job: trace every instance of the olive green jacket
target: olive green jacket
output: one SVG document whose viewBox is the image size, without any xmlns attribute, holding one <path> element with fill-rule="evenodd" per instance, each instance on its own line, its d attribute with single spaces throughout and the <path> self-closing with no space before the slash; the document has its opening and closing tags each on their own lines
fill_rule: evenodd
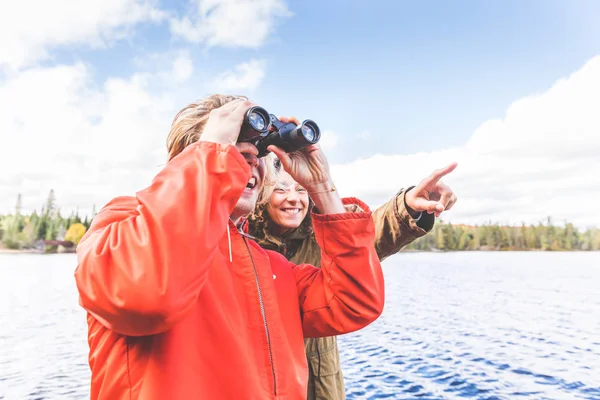
<svg viewBox="0 0 600 400">
<path fill-rule="evenodd" d="M 404 199 L 405 191 L 401 190 L 396 196 L 374 211 L 372 215 L 375 225 L 376 238 L 375 245 L 379 257 L 382 261 L 386 258 L 398 252 L 404 247 L 419 237 L 423 236 L 431 230 L 434 224 L 434 216 L 423 212 L 417 222 L 410 214 L 405 205 Z M 335 400 L 346 399 L 336 337 L 305 338 L 305 347 L 309 369 L 308 395 L 306 399 L 313 400 L 320 399 Z M 257 238 L 257 242 L 264 248 L 277 251 L 296 264 L 307 263 L 320 267 L 321 251 L 313 235 L 301 232 L 297 229 L 280 237 L 276 237 L 269 234 L 263 238 Z"/>
</svg>

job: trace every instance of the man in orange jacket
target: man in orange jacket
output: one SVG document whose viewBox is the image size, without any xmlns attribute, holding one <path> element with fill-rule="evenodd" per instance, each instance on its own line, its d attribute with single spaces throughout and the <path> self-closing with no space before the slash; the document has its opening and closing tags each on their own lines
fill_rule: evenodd
<svg viewBox="0 0 600 400">
<path fill-rule="evenodd" d="M 96 215 L 90 228 L 78 246 L 78 265 L 75 275 L 81 305 L 87 312 L 92 399 L 306 399 L 307 368 L 303 338 L 345 334 L 363 328 L 378 318 L 384 305 L 384 285 L 382 271 L 374 246 L 374 224 L 368 206 L 357 199 L 340 199 L 334 188 L 326 158 L 316 145 L 290 154 L 270 146 L 293 178 L 309 191 L 319 212 L 313 214 L 314 227 L 322 252 L 322 268 L 293 264 L 277 253 L 262 249 L 243 232 L 244 216 L 253 210 L 258 192 L 265 178 L 265 167 L 254 145 L 237 142 L 244 116 L 253 103 L 242 98 L 214 95 L 181 110 L 174 120 L 168 140 L 170 160 L 149 186 L 130 197 L 118 197 L 112 200 Z M 357 204 L 364 212 L 346 212 L 343 204 Z"/>
</svg>

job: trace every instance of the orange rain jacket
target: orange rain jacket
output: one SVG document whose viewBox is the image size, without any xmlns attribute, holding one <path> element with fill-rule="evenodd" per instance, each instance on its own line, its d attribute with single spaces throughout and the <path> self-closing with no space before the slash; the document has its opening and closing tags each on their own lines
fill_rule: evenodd
<svg viewBox="0 0 600 400">
<path fill-rule="evenodd" d="M 196 143 L 188 147 L 159 173 L 150 186 L 131 197 L 118 197 L 109 202 L 95 217 L 92 225 L 78 246 L 78 265 L 75 274 L 81 305 L 88 313 L 89 362 L 92 374 L 91 399 L 306 399 L 308 374 L 303 338 L 344 334 L 363 328 L 378 318 L 384 305 L 384 285 L 382 271 L 374 246 L 374 223 L 366 205 L 355 199 L 343 199 L 346 204 L 358 204 L 365 212 L 313 216 L 316 235 L 322 250 L 322 270 L 306 264 L 296 266 L 276 252 L 264 250 L 238 230 L 229 218 L 250 177 L 250 167 L 236 148 L 212 143 Z"/>
</svg>

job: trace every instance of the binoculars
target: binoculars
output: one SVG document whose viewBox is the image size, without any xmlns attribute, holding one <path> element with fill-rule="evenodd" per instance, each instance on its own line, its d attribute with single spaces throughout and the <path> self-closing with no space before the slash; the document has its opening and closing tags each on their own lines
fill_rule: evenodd
<svg viewBox="0 0 600 400">
<path fill-rule="evenodd" d="M 310 120 L 304 120 L 298 127 L 294 122 L 285 123 L 281 122 L 277 117 L 269 113 L 262 107 L 256 106 L 251 108 L 246 112 L 238 140 L 238 142 L 249 142 L 255 145 L 259 151 L 258 158 L 266 156 L 270 151 L 266 148 L 271 145 L 274 145 L 289 153 L 296 151 L 318 142 L 321 136 L 320 129 L 314 121 Z"/>
</svg>

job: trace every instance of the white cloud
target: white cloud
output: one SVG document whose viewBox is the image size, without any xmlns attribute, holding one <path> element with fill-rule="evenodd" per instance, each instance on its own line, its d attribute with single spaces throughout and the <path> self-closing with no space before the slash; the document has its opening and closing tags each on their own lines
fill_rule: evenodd
<svg viewBox="0 0 600 400">
<path fill-rule="evenodd" d="M 225 71 L 216 77 L 212 85 L 216 91 L 234 91 L 253 90 L 261 83 L 265 76 L 266 62 L 265 60 L 257 60 L 256 59 L 237 65 L 233 69 Z"/>
<path fill-rule="evenodd" d="M 347 195 L 355 195 L 367 198 L 372 204 L 379 204 L 391 196 L 401 187 L 415 184 L 434 170 L 452 161 L 458 161 L 460 166 L 446 179 L 460 198 L 457 207 L 447 212 L 446 217 L 454 222 L 479 223 L 490 220 L 504 223 L 537 222 L 551 216 L 558 220 L 567 219 L 582 226 L 600 225 L 600 214 L 596 209 L 600 199 L 600 57 L 596 57 L 570 76 L 555 83 L 548 91 L 516 101 L 508 109 L 504 119 L 484 122 L 474 133 L 470 140 L 462 147 L 412 155 L 376 156 L 344 165 L 333 166 L 333 173 L 339 188 Z"/>
<path fill-rule="evenodd" d="M 22 193 L 24 210 L 39 209 L 50 189 L 55 189 L 58 202 L 64 210 L 82 209 L 91 210 L 93 204 L 100 207 L 113 196 L 133 193 L 147 185 L 166 160 L 165 138 L 173 116 L 183 104 L 170 102 L 177 96 L 178 84 L 188 81 L 194 73 L 194 65 L 188 49 L 135 56 L 139 72 L 126 79 L 109 79 L 99 85 L 93 79 L 94 67 L 83 63 L 42 67 L 37 63 L 54 58 L 56 48 L 77 45 L 100 48 L 108 46 L 117 40 L 130 37 L 136 24 L 149 21 L 161 21 L 167 14 L 154 6 L 154 0 L 113 0 L 69 3 L 63 0 L 53 4 L 24 2 L 16 3 L 9 12 L 0 14 L 0 67 L 5 69 L 5 80 L 0 82 L 0 160 L 0 213 L 13 211 L 17 193 Z M 237 3 L 209 1 L 197 3 L 202 16 L 199 21 L 209 27 L 202 39 L 209 45 L 225 45 L 224 39 L 238 46 L 250 34 L 260 45 L 272 30 L 274 19 L 287 13 L 287 8 L 279 1 L 265 1 Z M 256 59 L 239 65 L 217 77 L 213 84 L 223 90 L 252 90 L 264 79 L 266 61 Z M 221 29 L 224 21 L 236 25 L 232 37 Z"/>
<path fill-rule="evenodd" d="M 147 21 L 158 21 L 166 17 L 165 13 L 154 7 L 152 0 L 92 0 L 80 1 L 64 0 L 48 1 L 24 0 L 10 3 L 10 6 L 5 6 L 0 14 L 0 66 L 13 71 L 51 57 L 51 50 L 63 45 L 83 45 L 99 48 L 106 47 L 130 34 L 132 29 L 136 24 Z"/>
<path fill-rule="evenodd" d="M 179 50 L 160 52 L 152 52 L 147 54 L 139 55 L 133 59 L 138 70 L 151 74 L 164 86 L 181 84 L 187 81 L 194 73 L 194 62 L 188 49 L 179 49 Z"/>
<path fill-rule="evenodd" d="M 184 103 L 171 103 L 173 92 L 164 92 L 154 86 L 161 73 L 184 79 L 191 74 L 185 51 L 153 71 L 134 75 L 127 79 L 110 79 L 99 86 L 92 81 L 92 68 L 82 63 L 44 68 L 40 67 L 16 73 L 0 85 L 0 171 L 0 213 L 13 211 L 17 193 L 22 193 L 24 206 L 28 210 L 40 207 L 50 188 L 54 188 L 60 205 L 65 209 L 100 207 L 116 195 L 131 194 L 147 185 L 166 160 L 165 139 L 172 117 Z M 409 155 L 376 156 L 346 164 L 332 166 L 334 178 L 343 195 L 357 195 L 375 206 L 390 197 L 401 187 L 416 183 L 432 171 L 452 161 L 459 161 L 459 166 L 446 180 L 455 190 L 460 199 L 457 207 L 446 214 L 452 222 L 481 223 L 489 220 L 509 223 L 536 222 L 550 215 L 559 221 L 566 218 L 580 225 L 600 224 L 600 214 L 594 210 L 600 202 L 600 112 L 600 57 L 596 57 L 570 76 L 560 80 L 547 91 L 518 101 L 510 106 L 502 120 L 484 122 L 462 147 Z M 232 90 L 252 88 L 264 77 L 264 64 L 255 60 L 220 76 L 220 82 Z M 322 145 L 331 149 L 338 137 L 334 134 L 325 130 Z M 263 71 L 258 74 L 247 71 Z"/>
<path fill-rule="evenodd" d="M 118 193 L 131 194 L 145 186 L 165 161 L 165 135 L 174 112 L 171 104 L 161 97 L 151 95 L 146 88 L 153 76 L 135 75 L 128 79 L 110 79 L 100 88 L 92 83 L 90 68 L 83 64 L 30 69 L 0 86 L 0 108 L 4 110 L 0 115 L 0 170 L 4 172 L 0 178 L 0 210 L 9 211 L 13 208 L 17 193 L 23 193 L 23 205 L 25 209 L 39 209 L 50 188 L 55 189 L 60 206 L 66 209 L 86 208 L 89 212 L 93 204 L 100 206 Z"/>
<path fill-rule="evenodd" d="M 190 11 L 184 18 L 171 20 L 171 30 L 173 34 L 194 43 L 204 43 L 210 47 L 216 46 L 258 48 L 267 40 L 279 18 L 291 16 L 291 12 L 282 0 L 190 0 Z"/>
<path fill-rule="evenodd" d="M 193 72 L 194 67 L 193 62 L 188 52 L 183 52 L 173 61 L 172 68 L 172 76 L 179 82 L 184 82 L 190 78 Z"/>
<path fill-rule="evenodd" d="M 331 150 L 335 149 L 337 145 L 339 139 L 338 135 L 334 132 L 329 130 L 325 130 L 321 132 L 321 139 L 319 140 L 319 144 L 324 151 Z"/>
</svg>

